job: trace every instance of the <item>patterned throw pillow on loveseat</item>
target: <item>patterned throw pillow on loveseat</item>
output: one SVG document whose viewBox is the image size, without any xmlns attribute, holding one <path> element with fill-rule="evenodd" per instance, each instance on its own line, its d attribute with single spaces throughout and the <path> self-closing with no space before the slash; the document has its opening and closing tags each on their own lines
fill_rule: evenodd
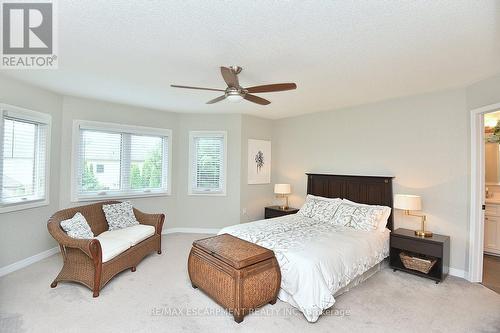
<svg viewBox="0 0 500 333">
<path fill-rule="evenodd" d="M 109 227 L 109 231 L 121 229 L 139 224 L 134 214 L 132 205 L 130 201 L 127 201 L 116 204 L 103 205 L 102 207 Z"/>
<path fill-rule="evenodd" d="M 71 218 L 66 220 L 60 221 L 60 225 L 67 234 L 69 236 L 76 239 L 91 239 L 95 237 L 88 223 L 83 215 L 79 211 Z"/>
</svg>

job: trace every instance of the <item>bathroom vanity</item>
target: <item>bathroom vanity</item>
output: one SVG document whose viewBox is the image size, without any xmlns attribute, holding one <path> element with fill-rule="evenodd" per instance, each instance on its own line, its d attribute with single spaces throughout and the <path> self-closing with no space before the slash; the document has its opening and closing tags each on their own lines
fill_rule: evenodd
<svg viewBox="0 0 500 333">
<path fill-rule="evenodd" d="M 484 227 L 484 251 L 493 254 L 500 255 L 500 198 L 488 199 L 487 197 L 486 202 L 485 214 Z"/>
</svg>

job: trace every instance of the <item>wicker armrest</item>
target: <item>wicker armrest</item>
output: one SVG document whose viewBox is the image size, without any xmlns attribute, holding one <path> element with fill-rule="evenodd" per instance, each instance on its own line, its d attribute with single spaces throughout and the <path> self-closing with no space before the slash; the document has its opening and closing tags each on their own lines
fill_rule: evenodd
<svg viewBox="0 0 500 333">
<path fill-rule="evenodd" d="M 87 255 L 92 258 L 99 254 L 97 248 L 101 249 L 100 248 L 100 242 L 96 239 L 76 239 L 68 236 L 61 228 L 58 220 L 53 217 L 49 219 L 47 224 L 48 230 L 51 235 L 60 245 L 66 247 L 77 248 L 84 252 Z"/>
<path fill-rule="evenodd" d="M 164 214 L 150 214 L 142 212 L 135 208 L 134 209 L 134 213 L 137 219 L 140 223 L 141 224 L 154 226 L 155 228 L 156 234 L 161 234 L 165 216 Z"/>
</svg>

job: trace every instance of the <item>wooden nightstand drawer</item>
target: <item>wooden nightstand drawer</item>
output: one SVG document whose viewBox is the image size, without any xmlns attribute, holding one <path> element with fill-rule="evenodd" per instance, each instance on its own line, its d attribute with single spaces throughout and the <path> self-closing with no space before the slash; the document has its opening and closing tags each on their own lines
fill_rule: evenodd
<svg viewBox="0 0 500 333">
<path fill-rule="evenodd" d="M 299 209 L 293 208 L 288 208 L 284 210 L 279 207 L 281 206 L 268 206 L 270 207 L 265 207 L 265 219 L 268 219 L 283 216 L 297 213 Z"/>
<path fill-rule="evenodd" d="M 287 214 L 285 214 L 275 210 L 267 209 L 265 211 L 265 219 L 273 218 L 282 216 Z"/>
<path fill-rule="evenodd" d="M 436 244 L 409 239 L 398 237 L 391 237 L 391 247 L 418 253 L 435 257 L 440 258 L 442 257 L 442 245 Z"/>
</svg>

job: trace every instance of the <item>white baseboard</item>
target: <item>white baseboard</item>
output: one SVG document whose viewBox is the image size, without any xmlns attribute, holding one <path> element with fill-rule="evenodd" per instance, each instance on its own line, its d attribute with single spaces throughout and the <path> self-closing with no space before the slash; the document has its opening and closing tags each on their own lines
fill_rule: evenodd
<svg viewBox="0 0 500 333">
<path fill-rule="evenodd" d="M 191 233 L 210 234 L 216 234 L 219 232 L 220 228 L 167 228 L 162 231 L 162 234 L 181 233 Z"/>
<path fill-rule="evenodd" d="M 28 266 L 41 260 L 51 256 L 59 252 L 59 247 L 55 247 L 50 249 L 32 256 L 21 260 L 6 266 L 0 268 L 0 277 Z"/>
<path fill-rule="evenodd" d="M 32 256 L 13 263 L 9 265 L 0 268 L 0 277 L 28 266 L 41 260 L 51 256 L 59 252 L 59 247 L 55 247 L 50 249 Z M 164 230 L 163 229 L 162 234 L 181 233 L 189 233 L 212 234 L 216 234 L 221 228 L 168 228 Z"/>
<path fill-rule="evenodd" d="M 467 279 L 467 274 L 464 270 L 452 268 L 450 266 L 449 270 L 449 274 L 453 276 L 462 278 Z"/>
<path fill-rule="evenodd" d="M 0 268 L 0 277 L 28 266 L 41 260 L 49 257 L 59 252 L 59 247 L 55 247 L 50 249 L 32 256 L 11 264 Z M 189 233 L 212 234 L 217 234 L 220 229 L 218 228 L 168 228 L 164 230 L 163 229 L 162 234 L 183 233 Z M 449 274 L 453 276 L 462 278 L 467 279 L 467 273 L 463 270 L 449 267 Z"/>
</svg>

